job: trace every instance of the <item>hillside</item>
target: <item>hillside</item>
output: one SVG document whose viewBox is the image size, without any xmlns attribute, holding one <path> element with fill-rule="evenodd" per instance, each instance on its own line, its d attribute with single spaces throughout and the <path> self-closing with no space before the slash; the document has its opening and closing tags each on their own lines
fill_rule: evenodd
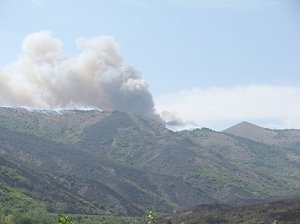
<svg viewBox="0 0 300 224">
<path fill-rule="evenodd" d="M 214 205 L 201 205 L 181 212 L 172 216 L 165 217 L 160 221 L 163 223 L 170 223 L 203 224 L 213 224 L 220 223 L 241 224 L 239 223 L 247 224 L 258 223 L 265 224 L 274 223 L 275 219 L 277 223 L 296 224 L 300 222 L 300 198 L 295 198 L 293 199 L 289 199 L 259 203 L 246 206 L 242 206 Z"/>
<path fill-rule="evenodd" d="M 269 129 L 257 126 L 248 122 L 242 122 L 238 124 L 223 131 L 226 133 L 245 138 L 255 141 L 271 145 L 274 145 L 289 148 L 299 148 L 300 144 L 300 130 L 294 129 L 287 129 L 283 130 L 277 129 Z"/>
<path fill-rule="evenodd" d="M 9 200 L 9 205 L 11 208 L 22 207 L 23 203 L 24 208 L 33 207 L 44 207 L 49 211 L 55 211 L 57 204 L 63 205 L 65 210 L 72 213 L 102 214 L 106 213 L 95 205 L 86 200 L 78 194 L 67 189 L 57 181 L 57 178 L 64 178 L 61 176 L 55 176 L 52 174 L 38 169 L 34 169 L 23 164 L 11 162 L 1 156 L 0 159 L 0 171 L 1 190 L 0 199 L 3 204 L 7 203 Z"/>
<path fill-rule="evenodd" d="M 206 128 L 189 131 L 174 132 L 167 129 L 160 122 L 121 112 L 104 112 L 96 110 L 82 111 L 77 110 L 59 111 L 39 111 L 16 108 L 0 108 L 0 156 L 26 168 L 33 175 L 43 175 L 42 182 L 37 182 L 37 186 L 47 186 L 53 184 L 53 189 L 61 189 L 61 199 L 55 198 L 58 190 L 52 194 L 40 191 L 51 199 L 45 200 L 39 196 L 39 192 L 30 186 L 21 190 L 39 202 L 43 202 L 50 211 L 53 207 L 50 202 L 59 200 L 66 205 L 66 212 L 96 214 L 107 213 L 131 215 L 139 215 L 152 206 L 158 211 L 167 213 L 201 204 L 225 203 L 233 205 L 243 205 L 266 199 L 298 194 L 300 190 L 300 153 L 296 136 L 297 130 L 284 130 L 280 131 L 281 135 L 271 142 L 272 136 L 266 133 L 279 131 L 264 129 L 254 125 L 244 124 L 219 133 Z M 68 207 L 69 200 L 78 200 L 86 204 L 75 211 Z M 36 182 L 33 176 L 22 174 L 31 183 Z M 14 189 L 19 189 L 18 186 L 10 186 L 7 179 L 0 180 Z M 267 140 L 257 140 L 257 136 L 262 137 Z M 40 169 L 43 174 L 34 174 Z M 284 142 L 290 143 L 287 147 Z"/>
</svg>

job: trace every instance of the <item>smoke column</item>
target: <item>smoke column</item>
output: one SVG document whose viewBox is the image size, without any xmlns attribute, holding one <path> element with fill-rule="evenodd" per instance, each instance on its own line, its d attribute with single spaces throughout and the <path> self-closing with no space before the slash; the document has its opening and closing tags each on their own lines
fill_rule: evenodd
<svg viewBox="0 0 300 224">
<path fill-rule="evenodd" d="M 14 63 L 0 67 L 0 104 L 3 106 L 15 106 L 45 109 L 64 108 L 95 107 L 104 110 L 118 110 L 133 113 L 144 116 L 152 117 L 156 117 L 153 99 L 147 83 L 134 68 L 129 65 L 124 64 L 118 50 L 118 46 L 111 37 L 97 37 L 89 39 L 80 39 L 76 43 L 81 52 L 77 57 L 69 57 L 62 51 L 62 44 L 60 40 L 54 38 L 49 31 L 42 31 L 26 36 L 22 44 L 22 54 Z"/>
</svg>

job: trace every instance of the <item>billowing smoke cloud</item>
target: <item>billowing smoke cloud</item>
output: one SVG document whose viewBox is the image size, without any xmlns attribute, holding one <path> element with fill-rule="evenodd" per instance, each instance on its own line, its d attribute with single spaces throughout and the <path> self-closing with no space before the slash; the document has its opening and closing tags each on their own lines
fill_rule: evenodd
<svg viewBox="0 0 300 224">
<path fill-rule="evenodd" d="M 0 69 L 0 104 L 7 106 L 21 106 L 46 109 L 61 108 L 94 107 L 105 110 L 118 110 L 137 114 L 145 116 L 156 117 L 153 100 L 147 83 L 134 68 L 129 65 L 124 64 L 118 50 L 118 46 L 111 37 L 99 37 L 88 39 L 81 39 L 76 42 L 78 47 L 82 51 L 77 57 L 69 57 L 62 51 L 62 44 L 60 40 L 54 38 L 48 30 L 27 35 L 22 44 L 22 54 L 16 62 L 5 66 Z"/>
<path fill-rule="evenodd" d="M 166 126 L 174 130 L 187 129 L 189 129 L 199 127 L 199 126 L 196 122 L 192 121 L 186 121 L 184 120 L 175 113 L 177 112 L 163 111 L 159 113 L 161 114 L 160 115 L 161 119 L 165 122 Z"/>
<path fill-rule="evenodd" d="M 185 124 L 185 122 L 179 117 L 174 113 L 167 111 L 162 111 L 160 114 L 160 115 L 167 125 L 176 126 L 184 126 Z"/>
</svg>

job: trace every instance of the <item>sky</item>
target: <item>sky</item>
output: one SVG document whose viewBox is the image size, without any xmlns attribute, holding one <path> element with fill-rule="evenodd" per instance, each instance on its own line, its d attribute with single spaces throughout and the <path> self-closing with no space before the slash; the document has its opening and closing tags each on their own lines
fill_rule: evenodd
<svg viewBox="0 0 300 224">
<path fill-rule="evenodd" d="M 296 0 L 134 0 L 63 0 L 0 0 L 0 106 L 21 106 L 47 108 L 80 106 L 122 110 L 148 116 L 158 114 L 174 128 L 208 127 L 217 130 L 222 130 L 242 121 L 247 121 L 269 128 L 300 128 L 300 2 Z"/>
</svg>

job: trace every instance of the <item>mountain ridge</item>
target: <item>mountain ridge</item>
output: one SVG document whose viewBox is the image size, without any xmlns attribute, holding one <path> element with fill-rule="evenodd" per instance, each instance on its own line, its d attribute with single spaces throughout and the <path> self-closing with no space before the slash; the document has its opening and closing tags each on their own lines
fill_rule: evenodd
<svg viewBox="0 0 300 224">
<path fill-rule="evenodd" d="M 104 211 L 116 214 L 137 215 L 151 206 L 162 213 L 195 206 L 199 204 L 223 203 L 228 204 L 247 204 L 251 202 L 295 194 L 300 192 L 300 153 L 296 136 L 297 132 L 274 131 L 276 138 L 271 138 L 276 144 L 258 141 L 251 136 L 243 136 L 235 131 L 218 132 L 206 128 L 180 131 L 176 132 L 169 130 L 160 122 L 139 117 L 135 115 L 121 112 L 108 112 L 95 110 L 87 111 L 72 110 L 48 113 L 15 108 L 0 108 L 0 156 L 8 156 L 23 164 L 31 164 L 33 169 L 44 169 L 55 177 L 59 184 L 64 184 L 68 191 L 73 192 Z M 99 189 L 96 195 L 85 193 L 84 189 L 96 189 L 96 185 Z M 106 200 L 104 195 L 109 195 L 114 199 Z M 289 141 L 288 147 L 282 145 Z M 65 181 L 59 182 L 60 178 Z"/>
<path fill-rule="evenodd" d="M 294 147 L 298 147 L 300 144 L 300 129 L 274 129 L 264 128 L 249 122 L 244 121 L 242 122 L 237 124 L 231 127 L 224 130 L 223 132 L 226 133 L 256 141 L 263 143 L 280 146 Z"/>
</svg>

